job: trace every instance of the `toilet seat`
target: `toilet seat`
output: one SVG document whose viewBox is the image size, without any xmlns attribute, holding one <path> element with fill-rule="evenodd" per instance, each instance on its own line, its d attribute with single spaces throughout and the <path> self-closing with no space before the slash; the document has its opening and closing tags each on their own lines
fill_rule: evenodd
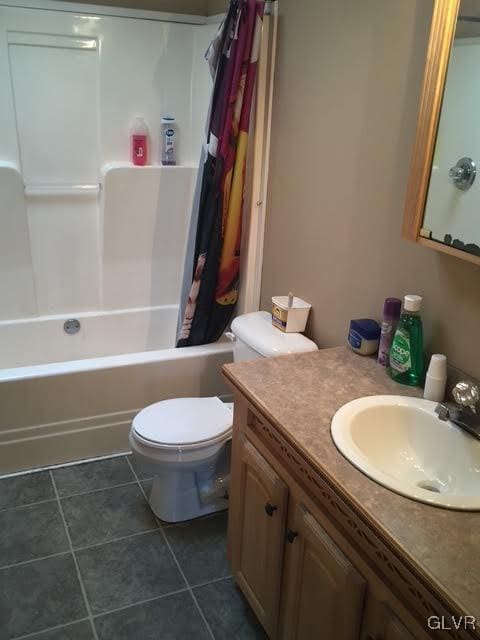
<svg viewBox="0 0 480 640">
<path fill-rule="evenodd" d="M 231 408 L 216 397 L 208 398 L 178 398 L 157 402 L 140 411 L 133 419 L 132 429 L 134 437 L 143 444 L 150 447 L 167 450 L 199 450 L 224 441 L 230 437 L 232 428 L 233 416 Z"/>
</svg>

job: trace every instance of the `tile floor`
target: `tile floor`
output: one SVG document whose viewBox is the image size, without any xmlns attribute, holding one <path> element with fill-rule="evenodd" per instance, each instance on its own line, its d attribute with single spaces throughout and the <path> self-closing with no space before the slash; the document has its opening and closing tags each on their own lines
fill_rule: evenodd
<svg viewBox="0 0 480 640">
<path fill-rule="evenodd" d="M 231 580 L 226 559 L 226 513 L 217 514 L 183 524 L 169 525 L 155 520 L 146 499 L 152 481 L 134 467 L 130 456 L 123 456 L 46 471 L 0 479 L 0 640 L 187 640 L 222 640 L 226 639 L 247 640 L 266 637 Z"/>
</svg>

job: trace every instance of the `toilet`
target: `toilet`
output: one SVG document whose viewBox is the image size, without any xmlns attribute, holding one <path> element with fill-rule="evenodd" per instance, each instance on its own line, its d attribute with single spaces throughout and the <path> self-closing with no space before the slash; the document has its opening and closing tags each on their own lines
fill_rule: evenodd
<svg viewBox="0 0 480 640">
<path fill-rule="evenodd" d="M 230 460 L 231 436 L 233 421 L 233 404 L 224 402 L 218 397 L 201 398 L 177 398 L 160 401 L 141 410 L 133 419 L 129 439 L 136 465 L 154 478 L 149 499 L 150 506 L 157 517 L 166 522 L 178 522 L 191 519 L 227 508 Z M 234 343 L 234 361 L 249 360 L 265 357 L 318 350 L 316 344 L 300 333 L 284 333 L 272 326 L 270 313 L 260 311 L 239 316 L 233 320 L 230 333 L 226 334 Z"/>
</svg>

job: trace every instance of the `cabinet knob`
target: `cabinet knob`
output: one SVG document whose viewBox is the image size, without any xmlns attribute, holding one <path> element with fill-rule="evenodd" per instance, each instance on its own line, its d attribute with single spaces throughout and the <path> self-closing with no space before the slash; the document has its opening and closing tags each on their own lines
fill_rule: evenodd
<svg viewBox="0 0 480 640">
<path fill-rule="evenodd" d="M 277 510 L 277 506 L 272 505 L 271 503 L 267 502 L 265 505 L 265 511 L 268 516 L 273 516 L 274 510 L 275 512 Z"/>
<path fill-rule="evenodd" d="M 294 531 L 290 529 L 287 529 L 286 535 L 286 539 L 289 543 L 293 543 L 293 542 L 298 535 L 298 532 Z"/>
</svg>

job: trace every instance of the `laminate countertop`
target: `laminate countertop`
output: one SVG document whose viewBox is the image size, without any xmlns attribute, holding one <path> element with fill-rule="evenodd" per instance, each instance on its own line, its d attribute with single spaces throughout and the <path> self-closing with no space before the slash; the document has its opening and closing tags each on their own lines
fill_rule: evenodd
<svg viewBox="0 0 480 640">
<path fill-rule="evenodd" d="M 360 356 L 343 346 L 314 352 L 248 361 L 225 365 L 223 370 L 226 377 L 304 457 L 321 474 L 377 529 L 396 551 L 401 553 L 414 569 L 434 586 L 435 590 L 459 613 L 474 616 L 480 622 L 480 512 L 453 511 L 424 504 L 399 495 L 381 486 L 364 475 L 343 457 L 334 444 L 330 432 L 331 421 L 336 411 L 344 404 L 359 397 L 381 394 L 420 396 L 422 391 L 394 383 L 374 359 Z"/>
</svg>

